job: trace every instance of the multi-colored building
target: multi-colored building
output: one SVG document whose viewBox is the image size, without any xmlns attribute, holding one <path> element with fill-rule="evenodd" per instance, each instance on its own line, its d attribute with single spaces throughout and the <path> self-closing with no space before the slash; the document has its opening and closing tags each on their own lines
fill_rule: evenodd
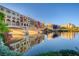
<svg viewBox="0 0 79 59">
<path fill-rule="evenodd" d="M 10 39 L 12 41 L 12 40 L 19 40 L 24 37 L 24 35 L 25 35 L 29 27 L 29 24 L 30 24 L 29 20 L 27 16 L 24 16 L 24 15 L 20 14 L 19 13 L 9 9 L 0 5 L 0 12 L 2 12 L 5 15 L 4 22 L 5 22 L 5 24 L 7 24 L 9 28 L 9 32 L 8 33 L 5 33 L 6 39 L 5 40 L 8 43 L 10 42 Z M 19 39 L 20 38 L 20 39 Z"/>
<path fill-rule="evenodd" d="M 59 25 L 61 26 L 59 27 L 63 27 L 67 29 L 74 29 L 75 27 L 75 25 L 70 23 L 66 24 Z"/>
<path fill-rule="evenodd" d="M 25 16 L 19 13 L 9 9 L 0 5 L 0 12 L 1 12 L 6 15 L 5 16 L 4 20 L 5 24 L 7 24 L 9 28 L 9 32 L 4 34 L 5 36 L 5 43 L 8 44 L 8 45 L 10 48 L 16 50 L 14 51 L 18 50 L 21 51 L 25 51 L 26 48 L 28 49 L 29 47 L 29 43 L 30 45 L 29 40 L 31 39 L 28 39 L 26 34 L 27 34 L 29 29 L 32 28 L 37 30 L 37 28 L 40 28 L 41 24 L 40 26 L 41 23 L 36 21 L 33 19 L 27 16 Z M 14 49 L 17 48 L 19 49 Z M 16 44 L 16 42 L 17 42 L 17 43 Z M 26 47 L 26 46 L 27 46 L 28 47 Z"/>
<path fill-rule="evenodd" d="M 32 39 L 34 38 L 30 39 L 28 37 L 28 32 L 30 31 L 27 31 L 31 29 L 29 28 L 34 29 L 35 29 L 35 32 L 37 30 L 38 32 L 38 27 L 39 29 L 42 25 L 40 24 L 43 24 L 38 21 L 34 20 L 34 19 L 27 16 L 25 16 L 19 13 L 9 9 L 0 5 L 0 12 L 4 14 L 5 15 L 4 22 L 4 23 L 8 25 L 9 31 L 10 32 L 4 33 L 5 37 L 5 41 L 4 39 L 5 43 L 6 44 L 10 47 L 9 48 L 15 51 L 23 52 L 29 49 L 27 48 L 30 48 L 31 44 L 34 42 L 35 45 L 35 42 L 38 43 L 41 41 L 41 37 L 39 36 L 37 36 L 36 39 L 35 37 L 33 41 Z"/>
<path fill-rule="evenodd" d="M 28 17 L 18 13 L 14 11 L 0 5 L 0 12 L 4 13 L 5 14 L 5 18 L 4 22 L 9 26 L 7 27 L 17 27 L 25 29 L 27 29 L 29 25 L 29 22 Z"/>
<path fill-rule="evenodd" d="M 52 24 L 48 24 L 47 27 L 48 29 L 52 30 L 56 29 L 55 30 L 60 28 L 60 26 L 58 25 Z"/>
</svg>

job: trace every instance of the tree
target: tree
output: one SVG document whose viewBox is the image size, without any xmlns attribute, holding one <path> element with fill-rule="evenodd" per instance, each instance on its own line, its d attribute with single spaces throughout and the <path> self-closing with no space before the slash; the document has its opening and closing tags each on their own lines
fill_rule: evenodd
<svg viewBox="0 0 79 59">
<path fill-rule="evenodd" d="M 0 13 L 0 55 L 5 56 L 10 56 L 21 55 L 19 52 L 13 51 L 9 49 L 10 48 L 5 45 L 4 44 L 4 33 L 8 32 L 9 31 L 7 26 L 4 21 L 5 17 L 5 14 L 1 12 Z"/>
<path fill-rule="evenodd" d="M 1 12 L 0 13 L 0 33 L 4 33 L 9 31 L 8 30 L 7 24 L 4 23 L 5 14 Z"/>
<path fill-rule="evenodd" d="M 5 15 L 4 13 L 0 12 L 0 43 L 3 42 L 4 42 L 4 33 L 8 32 L 8 29 L 7 24 L 4 23 Z"/>
</svg>

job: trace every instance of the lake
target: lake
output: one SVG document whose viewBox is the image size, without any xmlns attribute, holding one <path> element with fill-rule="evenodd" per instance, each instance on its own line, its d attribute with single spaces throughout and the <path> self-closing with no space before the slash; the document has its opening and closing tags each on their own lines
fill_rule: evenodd
<svg viewBox="0 0 79 59">
<path fill-rule="evenodd" d="M 29 55 L 27 56 L 33 55 L 37 55 L 38 54 L 47 52 L 52 51 L 58 51 L 64 49 L 76 50 L 76 47 L 79 48 L 79 33 L 77 32 L 54 32 L 46 34 L 30 35 L 26 36 L 27 39 L 25 40 L 20 41 L 20 42 L 21 43 L 17 42 L 9 45 L 12 46 L 16 45 L 17 49 L 16 47 L 15 50 L 18 51 L 22 52 L 24 56 L 25 56 Z"/>
</svg>

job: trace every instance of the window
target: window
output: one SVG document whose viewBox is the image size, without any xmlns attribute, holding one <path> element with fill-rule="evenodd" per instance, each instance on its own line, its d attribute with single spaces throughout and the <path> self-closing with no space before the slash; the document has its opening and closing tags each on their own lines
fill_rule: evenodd
<svg viewBox="0 0 79 59">
<path fill-rule="evenodd" d="M 19 18 L 16 19 L 19 20 Z"/>
<path fill-rule="evenodd" d="M 28 24 L 27 25 L 28 27 Z"/>
<path fill-rule="evenodd" d="M 11 16 L 7 16 L 7 18 L 11 18 Z"/>
<path fill-rule="evenodd" d="M 26 24 L 23 25 L 26 26 Z"/>
<path fill-rule="evenodd" d="M 19 21 L 17 21 L 16 24 L 18 27 L 20 25 Z"/>
<path fill-rule="evenodd" d="M 2 11 L 4 11 L 4 8 L 1 8 Z"/>
<path fill-rule="evenodd" d="M 14 11 L 12 14 L 15 15 Z"/>
<path fill-rule="evenodd" d="M 10 19 L 7 19 L 7 21 L 10 21 Z"/>
<path fill-rule="evenodd" d="M 16 15 L 19 16 L 19 14 Z"/>
<path fill-rule="evenodd" d="M 10 10 L 5 11 L 8 13 L 11 13 Z"/>
<path fill-rule="evenodd" d="M 12 20 L 12 22 L 15 22 L 15 20 Z"/>
<path fill-rule="evenodd" d="M 12 19 L 15 19 L 15 17 L 12 17 Z"/>
<path fill-rule="evenodd" d="M 23 25 L 23 23 L 20 24 Z"/>
<path fill-rule="evenodd" d="M 7 23 L 5 24 L 10 25 L 11 24 L 10 19 L 7 19 Z"/>
</svg>

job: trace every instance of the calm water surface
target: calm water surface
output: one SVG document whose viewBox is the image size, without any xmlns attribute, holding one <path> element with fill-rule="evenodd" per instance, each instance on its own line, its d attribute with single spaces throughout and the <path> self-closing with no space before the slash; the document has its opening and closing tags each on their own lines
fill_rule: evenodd
<svg viewBox="0 0 79 59">
<path fill-rule="evenodd" d="M 46 35 L 45 34 L 44 40 L 43 40 L 38 44 L 36 44 L 30 49 L 26 52 L 25 51 L 24 55 L 36 55 L 37 54 L 46 52 L 51 51 L 57 51 L 63 49 L 69 49 L 76 50 L 75 46 L 76 47 L 79 48 L 79 33 L 73 32 L 66 32 L 56 33 L 52 32 L 54 33 L 50 33 Z"/>
<path fill-rule="evenodd" d="M 51 33 L 45 34 L 31 35 L 26 36 L 26 39 L 24 39 L 20 41 L 13 43 L 10 44 L 9 47 L 12 48 L 14 47 L 14 50 L 17 51 L 24 53 L 22 54 L 25 55 L 37 55 L 37 54 L 46 52 L 51 51 L 56 51 L 64 49 L 68 49 L 75 50 L 77 49 L 75 47 L 79 48 L 79 33 L 75 32 L 60 32 L 62 33 L 58 32 L 53 32 Z"/>
</svg>

